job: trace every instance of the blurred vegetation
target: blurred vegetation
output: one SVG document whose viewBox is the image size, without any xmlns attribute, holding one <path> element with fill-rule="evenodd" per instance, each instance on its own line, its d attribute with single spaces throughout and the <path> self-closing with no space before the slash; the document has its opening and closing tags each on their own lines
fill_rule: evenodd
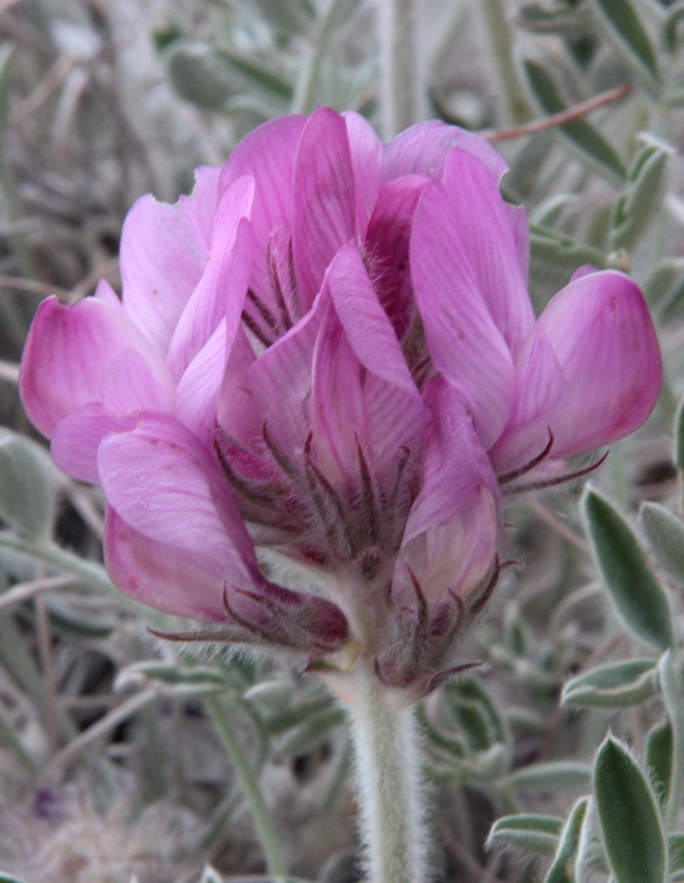
<svg viewBox="0 0 684 883">
<path fill-rule="evenodd" d="M 374 3 L 358 0 L 0 0 L 0 707 L 0 867 L 28 883 L 220 883 L 263 872 L 264 862 L 245 795 L 257 780 L 289 870 L 302 879 L 348 883 L 355 879 L 354 804 L 348 781 L 350 753 L 342 712 L 314 678 L 224 652 L 201 655 L 151 637 L 146 625 L 165 628 L 165 617 L 137 607 L 113 589 L 101 564 L 103 496 L 59 473 L 21 411 L 16 389 L 17 364 L 29 322 L 41 298 L 54 291 L 68 302 L 89 295 L 102 275 L 118 285 L 118 240 L 125 212 L 148 190 L 167 201 L 190 189 L 196 165 L 222 162 L 243 135 L 265 119 L 322 105 L 358 110 L 379 126 L 378 57 Z M 585 263 L 627 270 L 644 289 L 658 326 L 667 374 L 661 401 L 647 428 L 614 448 L 580 501 L 580 484 L 508 501 L 513 567 L 508 567 L 486 621 L 460 649 L 460 659 L 488 664 L 441 689 L 421 707 L 434 798 L 435 882 L 655 883 L 684 880 L 684 835 L 680 816 L 684 771 L 684 655 L 682 644 L 684 418 L 676 405 L 684 393 L 684 192 L 680 151 L 684 137 L 684 4 L 681 0 L 425 0 L 420 42 L 422 89 L 432 114 L 490 137 L 510 162 L 503 193 L 526 206 L 532 223 L 531 292 L 538 310 Z"/>
</svg>

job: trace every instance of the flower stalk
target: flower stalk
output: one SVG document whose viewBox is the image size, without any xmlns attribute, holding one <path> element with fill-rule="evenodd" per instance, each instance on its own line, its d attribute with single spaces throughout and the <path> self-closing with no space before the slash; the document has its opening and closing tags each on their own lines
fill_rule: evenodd
<svg viewBox="0 0 684 883">
<path fill-rule="evenodd" d="M 259 786 L 259 783 L 242 744 L 221 700 L 215 697 L 209 697 L 205 700 L 207 709 L 219 735 L 230 756 L 244 794 L 248 802 L 266 861 L 269 873 L 279 878 L 286 878 L 287 871 L 270 815 Z"/>
<path fill-rule="evenodd" d="M 360 664 L 354 672 L 354 701 L 350 707 L 355 752 L 361 835 L 365 846 L 366 871 L 368 883 L 424 883 L 428 866 L 429 843 L 425 822 L 425 788 L 422 782 L 418 730 L 413 707 L 392 705 L 392 695 L 376 676 L 370 664 Z"/>
<path fill-rule="evenodd" d="M 378 0 L 378 35 L 380 55 L 380 88 L 383 136 L 388 139 L 422 118 L 421 106 L 423 102 L 423 94 L 418 41 L 418 0 Z"/>
</svg>

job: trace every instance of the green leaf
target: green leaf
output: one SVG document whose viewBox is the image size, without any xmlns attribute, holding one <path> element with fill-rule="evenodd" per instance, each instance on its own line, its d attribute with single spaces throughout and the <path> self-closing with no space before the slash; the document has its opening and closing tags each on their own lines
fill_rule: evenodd
<svg viewBox="0 0 684 883">
<path fill-rule="evenodd" d="M 561 835 L 557 852 L 544 880 L 544 883 L 574 883 L 574 876 L 571 872 L 589 802 L 589 798 L 583 796 L 574 806 L 569 816 Z"/>
<path fill-rule="evenodd" d="M 152 685 L 158 689 L 161 694 L 174 697 L 193 697 L 228 693 L 231 690 L 225 674 L 221 669 L 200 665 L 188 667 L 181 666 L 176 663 L 163 663 L 155 660 L 130 664 L 120 672 L 116 680 L 116 689 L 120 690 L 131 685 Z"/>
<path fill-rule="evenodd" d="M 661 200 L 666 169 L 672 150 L 666 145 L 642 134 L 639 139 L 641 143 L 628 172 L 628 183 L 626 188 L 616 201 L 614 205 L 611 218 L 610 249 L 632 248 L 641 236 L 651 220 Z"/>
<path fill-rule="evenodd" d="M 534 2 L 522 6 L 518 14 L 520 26 L 530 31 L 538 33 L 562 33 L 573 31 L 583 30 L 590 26 L 592 22 L 591 15 L 584 10 L 570 7 L 554 9 L 550 9 Z"/>
<path fill-rule="evenodd" d="M 275 741 L 276 751 L 288 754 L 308 754 L 318 746 L 328 735 L 331 730 L 345 721 L 346 713 L 341 706 L 334 705 L 319 714 L 310 717 L 297 726 L 293 727 Z"/>
<path fill-rule="evenodd" d="M 48 536 L 56 488 L 45 465 L 45 458 L 36 448 L 36 444 L 18 435 L 8 434 L 0 439 L 0 516 L 30 540 L 36 540 Z"/>
<path fill-rule="evenodd" d="M 607 856 L 616 883 L 665 883 L 667 858 L 665 837 L 655 799 L 644 775 L 627 749 L 612 737 L 608 737 L 598 751 L 594 771 L 594 793 Z"/>
<path fill-rule="evenodd" d="M 229 98 L 241 91 L 243 84 L 226 65 L 224 61 L 216 51 L 205 43 L 185 41 L 175 41 L 171 46 L 167 59 L 169 74 L 173 86 L 180 97 L 202 108 L 214 111 L 224 109 Z"/>
<path fill-rule="evenodd" d="M 673 766 L 673 735 L 672 724 L 668 719 L 654 727 L 648 734 L 646 745 L 646 763 L 653 788 L 661 805 L 666 806 L 669 797 Z"/>
<path fill-rule="evenodd" d="M 529 814 L 521 814 L 503 817 L 495 822 L 490 831 L 486 844 L 487 848 L 491 848 L 495 844 L 502 843 L 545 855 L 554 855 L 557 849 L 560 835 L 563 827 L 563 820 L 557 817 Z"/>
<path fill-rule="evenodd" d="M 11 874 L 1 871 L 0 872 L 0 883 L 27 883 L 27 882 Z"/>
<path fill-rule="evenodd" d="M 604 582 L 626 627 L 643 642 L 662 651 L 673 645 L 675 641 L 671 610 L 666 592 L 654 573 L 632 528 L 618 510 L 589 484 L 582 497 L 582 507 L 588 534 L 595 559 Z"/>
<path fill-rule="evenodd" d="M 667 17 L 662 27 L 662 32 L 663 44 L 669 52 L 674 53 L 677 49 L 681 41 L 679 34 L 679 26 L 684 18 L 684 3 L 679 1 L 668 12 Z"/>
<path fill-rule="evenodd" d="M 661 80 L 656 55 L 649 36 L 637 13 L 631 0 L 589 0 L 590 5 L 606 34 L 630 65 L 652 91 L 659 87 Z"/>
<path fill-rule="evenodd" d="M 684 833 L 675 833 L 668 836 L 668 846 L 670 871 L 673 876 L 671 877 L 672 883 L 676 881 L 680 881 L 684 879 Z"/>
<path fill-rule="evenodd" d="M 645 502 L 640 509 L 640 520 L 649 543 L 661 567 L 676 581 L 684 586 L 684 525 L 680 519 L 660 504 L 649 502 Z"/>
<path fill-rule="evenodd" d="M 559 133 L 564 136 L 566 142 L 579 158 L 619 186 L 622 186 L 626 178 L 626 172 L 622 162 L 612 146 L 595 127 L 582 117 L 558 126 Z M 534 96 L 543 111 L 549 115 L 567 110 L 567 104 L 563 99 L 552 77 L 542 65 L 529 59 L 525 59 L 524 66 L 527 78 Z"/>
<path fill-rule="evenodd" d="M 554 792 L 570 790 L 588 790 L 591 785 L 591 769 L 588 764 L 572 761 L 556 761 L 544 763 L 538 763 L 517 770 L 499 782 L 502 787 L 534 790 L 536 792 Z"/>
<path fill-rule="evenodd" d="M 657 663 L 650 659 L 632 659 L 626 661 L 608 664 L 597 667 L 569 681 L 563 689 L 561 703 L 567 705 L 607 707 L 622 707 L 641 703 L 657 693 Z"/>
</svg>

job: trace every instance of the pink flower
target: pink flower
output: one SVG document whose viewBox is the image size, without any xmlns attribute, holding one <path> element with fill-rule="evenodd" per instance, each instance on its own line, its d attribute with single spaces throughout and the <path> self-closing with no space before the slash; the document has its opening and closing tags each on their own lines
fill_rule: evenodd
<svg viewBox="0 0 684 883">
<path fill-rule="evenodd" d="M 171 207 L 144 196 L 126 219 L 121 246 L 122 302 L 104 281 L 93 296 L 68 307 L 51 298 L 40 305 L 22 361 L 21 390 L 28 415 L 51 441 L 54 458 L 71 476 L 102 485 L 107 495 L 106 564 L 118 587 L 153 607 L 216 624 L 226 638 L 282 645 L 324 660 L 345 645 L 373 660 L 384 683 L 426 693 L 447 669 L 454 636 L 479 611 L 496 579 L 502 542 L 499 483 L 607 444 L 636 429 L 649 416 L 660 390 L 661 368 L 656 336 L 640 291 L 623 273 L 582 268 L 535 321 L 526 286 L 529 243 L 525 212 L 504 202 L 497 186 L 506 166 L 495 150 L 477 136 L 437 122 L 419 124 L 384 146 L 361 116 L 320 109 L 310 117 L 286 117 L 259 127 L 238 146 L 222 169 L 200 168 L 194 193 Z"/>
</svg>

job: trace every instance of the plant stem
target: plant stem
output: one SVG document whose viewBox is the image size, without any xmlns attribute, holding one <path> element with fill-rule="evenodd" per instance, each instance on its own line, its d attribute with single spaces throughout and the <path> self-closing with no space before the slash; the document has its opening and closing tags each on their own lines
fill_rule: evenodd
<svg viewBox="0 0 684 883">
<path fill-rule="evenodd" d="M 513 55 L 513 40 L 508 19 L 508 5 L 501 0 L 483 0 L 481 8 L 491 44 L 492 59 L 497 66 L 501 85 L 511 120 L 516 126 L 530 120 L 531 110 L 522 87 Z"/>
<path fill-rule="evenodd" d="M 382 115 L 382 134 L 385 139 L 390 139 L 423 117 L 423 106 L 425 95 L 418 42 L 418 5 L 421 0 L 378 0 L 378 35 L 380 54 L 380 91 Z"/>
<path fill-rule="evenodd" d="M 426 833 L 424 800 L 425 786 L 421 778 L 417 727 L 412 708 L 396 707 L 391 703 L 389 693 L 376 676 L 370 665 L 361 664 L 355 671 L 355 701 L 350 708 L 353 739 L 355 744 L 357 781 L 360 809 L 360 827 L 366 850 L 367 880 L 371 883 L 423 883 L 427 876 L 429 847 Z"/>
<path fill-rule="evenodd" d="M 259 838 L 266 860 L 269 872 L 278 877 L 286 878 L 286 868 L 268 810 L 262 795 L 255 772 L 233 725 L 229 711 L 218 697 L 206 697 L 205 703 L 214 724 L 229 754 L 250 807 Z"/>
</svg>

